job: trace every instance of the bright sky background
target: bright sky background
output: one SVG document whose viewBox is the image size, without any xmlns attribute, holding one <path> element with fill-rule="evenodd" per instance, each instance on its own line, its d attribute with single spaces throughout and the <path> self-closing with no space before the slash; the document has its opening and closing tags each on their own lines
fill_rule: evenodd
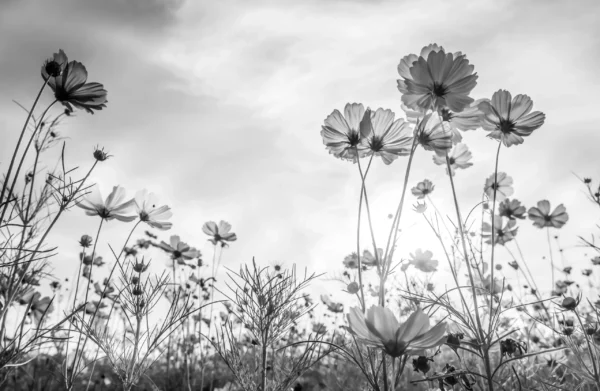
<svg viewBox="0 0 600 391">
<path fill-rule="evenodd" d="M 12 99 L 29 106 L 42 82 L 39 72 L 42 62 L 60 48 L 87 67 L 89 80 L 103 83 L 108 92 L 108 107 L 92 116 L 80 111 L 61 128 L 68 138 L 68 163 L 83 168 L 91 166 L 93 146 L 102 145 L 115 157 L 99 166 L 92 178 L 106 195 L 113 185 L 123 185 L 132 197 L 142 187 L 154 192 L 174 210 L 174 230 L 160 235 L 163 240 L 176 233 L 210 257 L 211 251 L 201 228 L 205 220 L 228 220 L 240 239 L 224 254 L 223 265 L 234 267 L 255 257 L 262 266 L 280 262 L 331 275 L 341 272 L 343 257 L 356 249 L 356 214 L 360 185 L 357 167 L 328 155 L 319 132 L 324 119 L 334 109 L 342 109 L 347 102 L 363 102 L 366 106 L 390 108 L 400 115 L 400 97 L 396 83 L 399 58 L 435 41 L 450 51 L 465 52 L 479 75 L 474 98 L 489 97 L 500 88 L 532 97 L 535 109 L 547 113 L 546 123 L 521 145 L 501 151 L 500 170 L 514 177 L 516 197 L 529 207 L 542 199 L 565 204 L 571 219 L 560 233 L 564 248 L 578 245 L 577 235 L 590 235 L 599 219 L 600 211 L 587 202 L 575 174 L 600 178 L 598 162 L 600 99 L 597 92 L 600 31 L 597 21 L 600 5 L 597 1 L 315 1 L 53 0 L 1 0 L 0 5 L 0 136 L 0 162 L 5 166 L 25 116 Z M 390 227 L 387 215 L 396 209 L 407 159 L 403 158 L 386 167 L 379 159 L 374 165 L 368 184 L 376 233 L 382 246 Z M 480 198 L 485 178 L 493 172 L 495 144 L 481 129 L 464 136 L 474 156 L 473 167 L 456 175 L 464 215 Z M 57 227 L 49 242 L 60 246 L 60 254 L 52 261 L 57 275 L 70 276 L 76 268 L 79 236 L 95 232 L 98 221 L 75 208 Z M 416 200 L 408 194 L 398 255 L 405 257 L 419 247 L 431 249 L 444 266 L 442 252 L 424 221 L 410 207 Z M 418 149 L 409 187 L 426 178 L 435 183 L 434 203 L 454 218 L 449 183 L 443 168 L 433 165 L 430 152 Z M 519 239 L 531 268 L 543 279 L 549 277 L 545 233 L 521 221 Z M 574 265 L 575 274 L 592 265 L 582 249 L 565 250 L 565 265 Z M 119 247 L 131 226 L 112 221 L 102 237 Z M 312 289 L 342 298 L 341 286 L 325 280 Z M 502 264 L 511 259 L 499 248 L 498 259 Z M 99 254 L 109 256 L 104 243 Z"/>
</svg>

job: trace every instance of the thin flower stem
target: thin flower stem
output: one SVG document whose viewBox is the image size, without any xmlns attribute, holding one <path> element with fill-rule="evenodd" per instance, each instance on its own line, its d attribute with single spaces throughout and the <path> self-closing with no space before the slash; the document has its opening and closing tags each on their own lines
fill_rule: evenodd
<svg viewBox="0 0 600 391">
<path fill-rule="evenodd" d="M 495 295 L 494 294 L 494 289 L 495 283 L 494 276 L 495 266 L 494 268 L 495 256 L 495 238 L 496 234 L 495 229 L 495 213 L 497 193 L 498 185 L 497 180 L 499 157 L 500 150 L 503 142 L 499 142 L 495 161 L 494 179 L 493 192 L 492 211 L 491 218 L 492 218 L 491 225 L 491 250 L 490 271 L 491 275 L 489 309 L 490 313 L 488 329 L 488 333 L 491 333 L 492 329 L 493 322 L 493 318 L 491 315 L 493 312 L 493 301 L 491 296 Z"/>
<path fill-rule="evenodd" d="M 395 215 L 389 235 L 383 259 L 387 261 L 383 263 L 383 266 L 389 266 L 394 251 L 392 247 L 396 244 L 398 228 L 400 222 L 408 181 L 413 159 L 417 145 L 417 137 L 414 137 L 405 174 L 401 198 L 397 209 Z M 380 304 L 384 306 L 384 297 L 383 299 L 384 290 L 383 286 L 385 281 L 385 276 L 388 270 L 387 268 L 382 271 L 382 282 L 380 288 Z M 391 239 L 393 234 L 393 240 Z"/>
<path fill-rule="evenodd" d="M 360 237 L 361 217 L 363 200 L 363 196 L 366 196 L 365 180 L 371 164 L 373 155 L 372 155 L 367 168 L 364 174 L 362 172 L 358 155 L 358 150 L 356 146 L 357 159 L 359 171 L 361 178 L 361 191 L 359 201 L 358 215 L 357 230 L 357 249 L 358 271 L 360 294 L 361 307 L 364 314 L 366 310 L 366 304 L 364 295 L 364 291 L 362 275 L 362 264 L 360 252 Z M 376 261 L 378 256 L 377 250 L 375 246 L 375 255 Z M 380 263 L 382 262 L 377 261 L 377 265 L 377 269 L 380 270 Z M 372 226 L 371 228 L 371 233 L 373 234 Z M 373 243 L 375 243 L 374 238 L 373 239 Z M 370 217 L 369 220 L 370 223 Z"/>
<path fill-rule="evenodd" d="M 549 254 L 551 266 L 551 273 L 552 287 L 554 290 L 555 282 L 555 268 L 553 258 L 551 243 L 550 234 L 550 227 L 547 227 L 547 239 L 549 250 Z"/>
<path fill-rule="evenodd" d="M 484 345 L 483 349 L 485 369 L 487 374 L 488 388 L 489 391 L 494 391 L 493 382 L 488 348 L 484 332 L 481 323 L 476 293 L 472 270 L 468 256 L 465 237 L 463 227 L 462 219 L 456 193 L 453 177 L 449 175 L 452 191 L 458 222 L 457 221 L 463 249 L 463 253 L 467 267 L 473 297 L 475 316 L 478 330 L 480 334 L 479 337 L 480 342 Z M 450 169 L 450 163 L 447 153 L 446 155 L 446 160 L 449 171 Z"/>
<path fill-rule="evenodd" d="M 7 197 L 10 197 L 13 193 L 19 174 L 28 151 L 34 139 L 38 129 L 40 128 L 42 121 L 40 121 L 34 130 L 25 149 L 15 172 Z M 0 213 L 0 222 L 2 222 L 5 215 L 5 213 L 8 208 L 9 203 L 6 203 L 2 209 Z M 45 110 L 42 115 L 41 119 L 43 119 L 48 111 L 58 100 L 54 100 Z M 4 186 L 9 179 L 8 174 L 4 181 L 5 182 Z"/>
<path fill-rule="evenodd" d="M 596 384 L 600 389 L 600 377 L 597 366 L 596 361 L 597 361 L 595 357 L 594 356 L 594 352 L 591 345 L 589 336 L 586 332 L 585 328 L 581 320 L 579 313 L 576 310 L 572 312 L 574 312 L 578 320 L 581 327 L 587 343 L 588 349 L 590 355 L 590 359 L 592 362 L 594 373 L 594 379 Z"/>
<path fill-rule="evenodd" d="M 11 159 L 11 161 L 0 192 L 0 205 L 2 205 L 4 198 L 3 198 L 6 190 L 7 184 L 11 175 L 15 160 L 21 143 L 29 122 L 32 116 L 36 106 L 43 91 L 47 85 L 50 78 L 49 78 L 44 81 L 44 83 L 38 93 L 30 110 L 29 110 L 27 118 L 24 124 Z M 4 211 L 0 219 L 0 223 L 4 215 Z M 4 208 L 7 208 L 8 203 L 6 203 Z M 8 199 L 11 193 L 9 192 Z"/>
</svg>

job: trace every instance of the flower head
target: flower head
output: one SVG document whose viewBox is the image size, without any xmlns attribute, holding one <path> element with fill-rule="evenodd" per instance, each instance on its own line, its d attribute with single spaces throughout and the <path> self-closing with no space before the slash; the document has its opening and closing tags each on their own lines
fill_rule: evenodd
<svg viewBox="0 0 600 391">
<path fill-rule="evenodd" d="M 437 260 L 432 259 L 433 255 L 432 251 L 426 250 L 424 253 L 421 249 L 417 249 L 414 255 L 410 254 L 412 259 L 408 262 L 412 265 L 419 270 L 427 273 L 436 271 L 439 263 Z"/>
<path fill-rule="evenodd" d="M 432 116 L 431 113 L 424 116 L 422 120 L 418 121 L 415 128 L 415 135 L 419 144 L 422 145 L 425 150 L 432 151 L 441 156 L 444 156 L 452 147 L 452 133 L 449 127 L 444 125 L 437 116 Z"/>
<path fill-rule="evenodd" d="M 97 161 L 102 162 L 108 159 L 112 155 L 108 155 L 108 153 L 104 151 L 104 148 L 100 149 L 99 147 L 96 147 L 93 153 L 93 156 Z"/>
<path fill-rule="evenodd" d="M 365 316 L 359 308 L 353 307 L 347 316 L 349 325 L 348 329 L 356 338 L 369 345 L 384 349 L 386 353 L 395 358 L 405 355 L 421 354 L 424 349 L 433 348 L 445 342 L 446 323 L 441 323 L 431 328 L 429 318 L 423 311 L 419 309 L 410 315 L 405 323 L 400 324 L 390 309 L 379 306 L 371 306 Z"/>
<path fill-rule="evenodd" d="M 504 90 L 499 90 L 493 94 L 491 101 L 484 101 L 479 104 L 479 109 L 483 112 L 482 121 L 482 128 L 490 132 L 489 137 L 501 141 L 507 147 L 520 144 L 524 141 L 523 137 L 529 136 L 532 132 L 542 126 L 545 120 L 545 115 L 540 111 L 532 112 L 533 102 L 527 95 L 517 95 L 513 99 L 509 91 Z"/>
<path fill-rule="evenodd" d="M 167 205 L 164 205 L 159 207 L 155 206 L 158 204 L 156 196 L 152 193 L 148 193 L 145 189 L 140 191 L 136 194 L 135 201 L 138 215 L 141 221 L 145 222 L 152 227 L 161 230 L 167 230 L 172 227 L 172 223 L 164 221 L 172 217 L 172 213 Z"/>
<path fill-rule="evenodd" d="M 521 205 L 520 201 L 515 199 L 511 200 L 507 198 L 499 204 L 499 215 L 513 220 L 517 218 L 520 219 L 525 219 L 526 208 Z"/>
<path fill-rule="evenodd" d="M 487 178 L 484 186 L 484 190 L 485 194 L 490 198 L 488 199 L 493 199 L 494 195 L 494 188 L 496 191 L 496 200 L 501 201 L 513 194 L 514 190 L 512 187 L 513 179 L 504 172 L 497 172 L 497 178 L 495 178 L 495 174 L 491 174 L 491 176 Z"/>
<path fill-rule="evenodd" d="M 119 186 L 115 186 L 104 202 L 96 186 L 89 194 L 76 204 L 76 205 L 85 210 L 86 215 L 91 216 L 98 216 L 103 219 L 108 220 L 116 219 L 125 222 L 130 222 L 136 219 L 136 216 L 130 215 L 132 208 L 135 204 L 135 200 L 132 199 L 125 201 L 126 195 L 125 189 Z"/>
<path fill-rule="evenodd" d="M 494 244 L 498 244 L 503 245 L 508 242 L 512 240 L 516 236 L 518 229 L 516 226 L 516 220 L 506 219 L 501 216 L 497 215 L 494 218 Z M 482 228 L 482 237 L 487 239 L 486 241 L 487 245 L 492 243 L 492 227 L 490 223 L 484 221 Z"/>
<path fill-rule="evenodd" d="M 82 235 L 79 242 L 80 245 L 85 248 L 89 248 L 93 242 L 93 238 L 89 235 Z"/>
<path fill-rule="evenodd" d="M 472 158 L 472 154 L 468 148 L 465 144 L 460 143 L 455 145 L 448 154 L 448 160 L 450 164 L 450 169 L 451 175 L 455 175 L 455 170 L 459 168 L 462 169 L 466 169 L 474 164 L 469 162 Z M 436 165 L 447 165 L 446 158 L 442 156 L 436 154 L 433 156 L 433 160 Z M 446 171 L 448 174 L 448 167 Z"/>
<path fill-rule="evenodd" d="M 426 179 L 421 182 L 419 182 L 416 186 L 411 189 L 412 194 L 418 198 L 416 199 L 421 199 L 425 198 L 428 194 L 431 194 L 434 189 L 434 184 L 433 186 L 432 182 L 427 179 Z"/>
<path fill-rule="evenodd" d="M 370 117 L 366 123 L 370 128 L 370 132 L 367 128 L 366 136 L 363 142 L 367 144 L 369 151 L 376 156 L 380 156 L 386 165 L 390 164 L 399 156 L 404 156 L 409 155 L 412 147 L 412 131 L 409 123 L 404 121 L 404 119 L 399 118 L 394 121 L 395 115 L 391 110 L 378 108 Z M 369 108 L 366 113 L 370 113 Z"/>
<path fill-rule="evenodd" d="M 66 67 L 68 62 L 68 58 L 61 48 L 58 53 L 54 53 L 52 59 L 47 59 L 41 69 L 41 74 L 43 79 L 46 80 L 51 77 L 56 77 L 60 76 Z"/>
<path fill-rule="evenodd" d="M 328 310 L 334 313 L 338 313 L 343 312 L 343 304 L 341 303 L 333 302 L 329 296 L 327 295 L 321 295 L 320 297 L 322 302 L 325 304 Z"/>
<path fill-rule="evenodd" d="M 23 295 L 19 300 L 20 305 L 29 305 L 29 310 L 28 314 L 32 317 L 36 324 L 38 324 L 42 321 L 44 317 L 53 311 L 53 307 L 52 300 L 48 297 L 43 297 L 42 299 L 41 293 L 31 290 Z"/>
<path fill-rule="evenodd" d="M 343 115 L 336 109 L 326 118 L 322 127 L 321 134 L 325 145 L 331 154 L 338 158 L 356 162 L 358 158 L 362 157 L 366 155 L 366 144 L 360 141 L 367 136 L 370 129 L 369 123 L 371 114 L 369 110 L 365 111 L 364 105 L 356 103 L 349 103 L 345 106 Z"/>
<path fill-rule="evenodd" d="M 42 70 L 42 75 L 54 92 L 56 100 L 60 102 L 72 113 L 74 107 L 83 109 L 92 114 L 94 110 L 100 110 L 106 106 L 107 99 L 106 98 L 107 93 L 102 84 L 98 83 L 87 83 L 87 71 L 84 65 L 76 61 L 67 62 L 68 58 L 61 49 L 58 54 L 54 54 L 53 60 L 47 61 Z"/>
<path fill-rule="evenodd" d="M 402 95 L 402 102 L 411 109 L 425 111 L 433 107 L 434 109 L 448 108 L 453 111 L 460 112 L 474 100 L 468 96 L 475 86 L 478 76 L 473 72 L 474 66 L 470 65 L 465 55 L 458 53 L 446 53 L 443 47 L 432 44 L 422 49 L 420 57 L 413 54 L 404 57 L 397 68 L 402 79 L 398 79 L 398 88 Z"/>
<path fill-rule="evenodd" d="M 537 203 L 537 207 L 531 207 L 528 212 L 529 219 L 533 220 L 533 225 L 539 228 L 550 227 L 560 228 L 565 225 L 569 217 L 563 204 L 556 207 L 552 213 L 550 213 L 550 202 L 546 200 L 542 200 Z"/>
<path fill-rule="evenodd" d="M 159 247 L 168 253 L 170 253 L 173 260 L 181 262 L 195 258 L 200 256 L 200 252 L 181 241 L 179 236 L 174 235 L 170 237 L 170 241 L 168 244 L 163 241 L 159 244 Z"/>
<path fill-rule="evenodd" d="M 228 244 L 225 242 L 232 242 L 237 240 L 236 234 L 230 232 L 231 228 L 232 228 L 230 224 L 222 220 L 221 220 L 218 226 L 215 222 L 211 221 L 208 222 L 203 225 L 202 229 L 204 233 L 213 237 L 208 240 L 215 245 L 220 242 L 223 247 Z"/>
</svg>

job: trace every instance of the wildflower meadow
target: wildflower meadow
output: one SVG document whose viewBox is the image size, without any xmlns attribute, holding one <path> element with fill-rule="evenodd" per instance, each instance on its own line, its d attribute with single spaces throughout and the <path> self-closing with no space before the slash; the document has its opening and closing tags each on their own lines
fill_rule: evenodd
<svg viewBox="0 0 600 391">
<path fill-rule="evenodd" d="M 315 236 L 285 235 L 286 226 L 270 227 L 259 218 L 248 225 L 248 215 L 212 217 L 228 208 L 227 197 L 201 181 L 223 167 L 217 164 L 197 168 L 180 183 L 202 183 L 194 198 L 202 199 L 203 191 L 219 193 L 221 205 L 203 209 L 207 218 L 160 199 L 186 190 L 173 179 L 181 168 L 165 154 L 150 157 L 169 167 L 170 177 L 158 176 L 142 188 L 126 184 L 135 154 L 116 143 L 91 141 L 84 154 L 74 146 L 84 124 L 94 129 L 116 105 L 93 57 L 81 63 L 69 43 L 25 56 L 38 59 L 36 64 L 22 63 L 29 75 L 24 85 L 36 86 L 9 105 L 20 120 L 19 128 L 1 127 L 4 154 L 0 159 L 0 390 L 128 390 L 273 391 L 362 390 L 384 391 L 501 390 L 600 390 L 600 354 L 599 237 L 600 172 L 571 172 L 576 187 L 564 202 L 560 194 L 540 192 L 537 199 L 519 198 L 523 188 L 536 186 L 521 179 L 522 172 L 507 167 L 536 165 L 531 152 L 538 150 L 553 112 L 539 103 L 544 98 L 508 82 L 513 75 L 494 75 L 510 85 L 483 96 L 475 88 L 488 77 L 455 39 L 449 46 L 440 34 L 438 40 L 399 45 L 392 59 L 396 66 L 385 70 L 390 87 L 384 94 L 390 106 L 379 107 L 380 101 L 360 100 L 360 88 L 337 104 L 302 113 L 315 125 L 296 138 L 317 147 L 328 168 L 310 173 L 311 179 L 324 181 L 328 200 L 350 198 L 355 206 L 347 209 L 316 199 L 311 211 L 326 216 L 331 207 L 348 217 L 343 244 L 329 239 L 327 227 L 318 235 L 337 256 L 310 262 L 287 250 L 296 241 L 309 248 Z M 134 140 L 139 151 L 161 142 L 178 123 L 171 120 L 161 135 Z M 276 236 L 280 259 L 257 256 L 271 242 L 244 238 Z M 574 198 L 596 227 L 591 231 L 569 214 Z M 354 177 L 351 186 L 337 186 L 329 173 Z M 195 125 L 202 135 L 220 131 L 217 123 Z M 274 166 L 299 157 L 291 152 L 272 157 Z M 259 198 L 280 197 L 277 191 L 260 190 L 261 179 L 256 177 Z M 537 64 L 522 63 L 521 68 L 535 79 Z M 84 140 L 102 139 L 102 131 L 89 131 Z M 244 207 L 252 210 L 253 193 L 237 191 L 250 200 Z M 160 121 L 161 112 L 147 109 L 152 121 Z M 176 221 L 190 220 L 192 229 L 178 227 Z M 562 234 L 568 226 L 576 227 L 572 238 Z M 237 171 L 253 163 L 239 158 Z M 119 62 L 103 65 L 119 73 Z M 497 49 L 499 59 L 514 55 Z M 187 139 L 178 140 L 183 155 Z M 105 168 L 114 174 L 95 176 Z M 290 200 L 287 211 L 298 207 Z M 279 222 L 293 218 L 285 213 Z"/>
</svg>

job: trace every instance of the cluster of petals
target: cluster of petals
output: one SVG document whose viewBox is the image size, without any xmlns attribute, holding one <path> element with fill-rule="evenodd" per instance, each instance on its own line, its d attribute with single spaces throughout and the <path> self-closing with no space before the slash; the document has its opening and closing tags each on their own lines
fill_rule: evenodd
<svg viewBox="0 0 600 391">
<path fill-rule="evenodd" d="M 359 308 L 353 307 L 347 316 L 349 325 L 348 329 L 357 339 L 370 346 L 381 348 L 389 355 L 395 358 L 404 355 L 414 355 L 423 354 L 424 350 L 438 346 L 445 342 L 446 323 L 441 323 L 431 328 L 429 316 L 419 309 L 412 313 L 404 323 L 399 323 L 395 316 L 389 308 L 378 306 L 372 306 L 365 315 Z"/>
<path fill-rule="evenodd" d="M 508 219 L 498 215 L 494 216 L 494 244 L 498 244 L 503 245 L 508 242 L 515 238 L 519 227 L 516 227 L 516 220 L 512 219 Z M 484 222 L 482 226 L 482 236 L 487 244 L 492 244 L 492 226 L 489 222 Z"/>
<path fill-rule="evenodd" d="M 343 116 L 340 111 L 336 109 L 326 118 L 322 127 L 321 134 L 325 145 L 331 154 L 338 158 L 356 162 L 360 158 L 373 155 L 381 157 L 384 163 L 390 165 L 396 158 L 410 154 L 413 139 L 411 124 L 402 118 L 395 118 L 395 114 L 391 110 L 380 108 L 374 111 L 364 108 L 363 104 L 353 103 L 348 103 L 345 107 Z"/>
<path fill-rule="evenodd" d="M 334 313 L 339 313 L 343 312 L 343 308 L 344 308 L 342 303 L 335 302 L 331 300 L 331 298 L 327 295 L 321 295 L 320 297 L 323 304 L 325 304 L 328 310 Z"/>
<path fill-rule="evenodd" d="M 87 80 L 88 75 L 85 66 L 79 62 L 75 61 L 69 61 L 63 50 L 59 50 L 59 52 L 54 54 L 52 59 L 47 60 L 41 71 L 42 76 L 54 92 L 56 100 L 60 102 L 70 111 L 74 111 L 73 107 L 83 109 L 92 114 L 96 110 L 100 110 L 106 106 L 107 101 L 106 97 L 107 93 L 102 84 L 94 82 L 88 83 Z M 48 73 L 48 63 L 58 67 L 57 71 L 55 76 Z"/>
<path fill-rule="evenodd" d="M 551 214 L 550 202 L 546 200 L 542 200 L 537 203 L 537 207 L 531 207 L 528 212 L 528 217 L 533 221 L 533 225 L 539 228 L 549 227 L 560 228 L 565 225 L 569 217 L 563 204 L 558 205 Z"/>
<path fill-rule="evenodd" d="M 424 251 L 421 249 L 417 249 L 414 254 L 410 254 L 411 258 L 408 263 L 413 266 L 420 271 L 428 273 L 436 271 L 439 263 L 437 260 L 433 259 L 433 253 L 428 250 Z"/>
<path fill-rule="evenodd" d="M 212 237 L 207 240 L 215 245 L 219 243 L 223 246 L 227 245 L 227 242 L 232 242 L 237 240 L 237 235 L 231 231 L 232 226 L 228 222 L 221 220 L 218 225 L 215 222 L 211 221 L 205 223 L 202 228 L 203 232 L 207 235 Z"/>
<path fill-rule="evenodd" d="M 159 247 L 171 255 L 172 259 L 177 262 L 181 264 L 188 260 L 190 260 L 199 256 L 200 256 L 200 252 L 186 243 L 181 241 L 180 236 L 174 235 L 170 237 L 169 243 L 162 241 L 159 245 Z"/>
<path fill-rule="evenodd" d="M 447 158 L 434 153 L 433 160 L 436 165 L 449 165 L 449 168 L 446 168 L 446 172 L 450 175 L 454 176 L 456 169 L 465 169 L 474 165 L 470 161 L 472 158 L 472 154 L 469 150 L 466 144 L 460 143 L 454 146 L 447 155 L 448 162 L 445 160 Z"/>
<path fill-rule="evenodd" d="M 526 207 L 522 206 L 520 201 L 516 199 L 512 199 L 508 199 L 503 200 L 499 205 L 498 214 L 501 216 L 506 217 L 512 220 L 517 219 L 524 219 L 526 212 Z"/>
<path fill-rule="evenodd" d="M 422 48 L 420 55 L 410 54 L 402 58 L 398 66 L 398 72 L 401 78 L 397 80 L 398 89 L 402 94 L 402 102 L 410 109 L 423 112 L 432 109 L 436 110 L 446 108 L 455 112 L 461 112 L 474 101 L 469 95 L 472 90 L 476 85 L 477 75 L 474 71 L 474 66 L 469 64 L 467 57 L 460 53 L 446 53 L 445 49 L 435 43 Z"/>
<path fill-rule="evenodd" d="M 425 115 L 422 119 L 418 120 L 415 129 L 415 136 L 419 144 L 427 151 L 434 151 L 437 155 L 445 157 L 446 153 L 452 148 L 452 133 L 449 127 L 445 126 L 438 116 L 431 113 Z"/>
<path fill-rule="evenodd" d="M 411 189 L 412 194 L 419 199 L 423 199 L 428 195 L 432 193 L 435 187 L 431 181 L 427 179 L 425 179 L 417 184 L 416 186 Z"/>
<path fill-rule="evenodd" d="M 489 137 L 500 141 L 507 147 L 523 143 L 523 137 L 529 136 L 532 132 L 542 126 L 545 120 L 545 115 L 540 111 L 531 112 L 533 105 L 533 101 L 526 95 L 519 94 L 513 98 L 509 92 L 505 90 L 499 90 L 493 94 L 491 101 L 484 101 L 479 104 L 479 108 L 482 112 L 481 125 L 483 129 L 490 132 Z"/>
<path fill-rule="evenodd" d="M 172 217 L 172 213 L 167 205 L 163 206 L 157 207 L 157 200 L 155 195 L 144 190 L 137 193 L 135 199 L 127 199 L 125 189 L 119 186 L 115 186 L 107 198 L 103 199 L 99 190 L 95 187 L 80 201 L 76 205 L 83 209 L 88 216 L 98 216 L 106 221 L 114 219 L 125 222 L 131 222 L 137 218 L 154 228 L 162 230 L 166 230 L 171 228 L 172 224 L 166 220 Z"/>
<path fill-rule="evenodd" d="M 496 201 L 502 201 L 514 193 L 513 184 L 513 179 L 504 172 L 498 172 L 490 175 L 486 180 L 484 187 L 484 191 L 491 201 L 494 199 L 494 189 L 495 191 L 495 197 Z"/>
</svg>

